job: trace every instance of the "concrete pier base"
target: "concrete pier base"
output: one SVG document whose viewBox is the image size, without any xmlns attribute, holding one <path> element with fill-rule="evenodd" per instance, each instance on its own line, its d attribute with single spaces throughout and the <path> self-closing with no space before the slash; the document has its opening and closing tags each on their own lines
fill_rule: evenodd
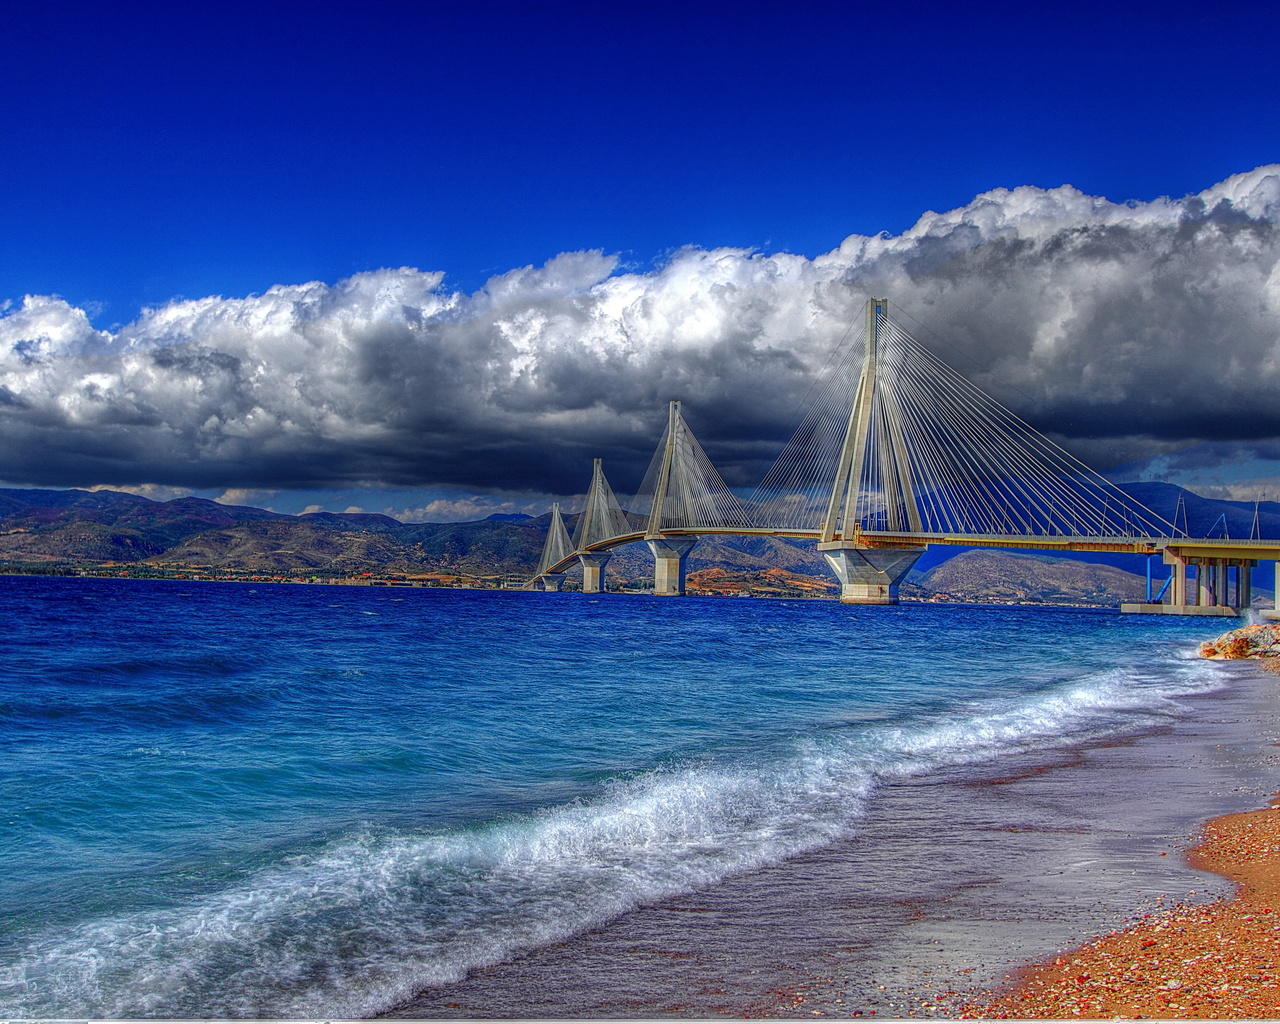
<svg viewBox="0 0 1280 1024">
<path fill-rule="evenodd" d="M 1125 603 L 1120 606 L 1121 613 L 1134 614 L 1152 614 L 1186 616 L 1227 617 L 1238 617 L 1240 613 L 1234 607 L 1219 605 L 1179 605 L 1155 603 Z"/>
<path fill-rule="evenodd" d="M 898 586 L 924 552 L 926 548 L 868 548 L 843 546 L 838 543 L 819 544 L 819 548 L 841 583 L 841 601 L 846 603 L 888 605 L 898 604 Z"/>
<path fill-rule="evenodd" d="M 605 553 L 587 553 L 578 555 L 582 568 L 583 574 L 582 593 L 605 593 L 605 569 L 612 555 L 609 551 Z"/>
<path fill-rule="evenodd" d="M 1163 562 L 1171 568 L 1168 586 L 1169 602 L 1123 603 L 1121 613 L 1219 617 L 1237 617 L 1252 605 L 1252 572 L 1258 560 L 1245 557 L 1210 557 L 1166 548 L 1163 554 Z M 1149 584 L 1148 597 L 1153 596 Z"/>
<path fill-rule="evenodd" d="M 673 539 L 664 538 L 655 540 L 650 538 L 646 542 L 654 557 L 654 593 L 658 596 L 682 596 L 685 592 L 685 571 L 687 555 L 697 543 L 697 538 L 687 538 Z"/>
<path fill-rule="evenodd" d="M 544 591 L 549 592 L 560 592 L 566 574 L 562 573 L 548 573 L 541 577 Z"/>
</svg>

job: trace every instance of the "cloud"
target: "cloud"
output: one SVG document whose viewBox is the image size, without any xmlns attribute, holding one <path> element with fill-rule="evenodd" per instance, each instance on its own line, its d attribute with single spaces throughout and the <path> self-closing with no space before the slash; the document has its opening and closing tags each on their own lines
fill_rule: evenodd
<svg viewBox="0 0 1280 1024">
<path fill-rule="evenodd" d="M 187 497 L 192 494 L 191 488 L 151 484 L 129 485 L 112 485 L 96 484 L 82 489 L 91 491 L 108 490 L 129 493 L 155 501 L 167 501 Z"/>
<path fill-rule="evenodd" d="M 1106 474 L 1117 483 L 1158 481 L 1176 484 L 1207 497 L 1244 501 L 1280 499 L 1280 440 L 1264 440 L 1248 442 L 1205 442 L 1173 452 L 1122 464 Z"/>
<path fill-rule="evenodd" d="M 500 275 L 470 296 L 442 289 L 443 274 L 406 268 L 360 273 L 336 284 L 280 285 L 258 296 L 177 301 L 149 310 L 114 333 L 93 329 L 86 313 L 53 296 L 29 296 L 0 316 L 0 478 L 60 487 L 93 482 L 246 490 L 385 484 L 580 493 L 599 455 L 620 491 L 635 486 L 661 431 L 668 399 L 683 399 L 688 419 L 731 484 L 750 484 L 785 437 L 792 414 L 869 294 L 883 295 L 933 330 L 917 332 L 938 354 L 1024 417 L 1103 466 L 1205 441 L 1280 444 L 1280 165 L 1243 173 L 1191 197 L 1121 205 L 1071 188 L 992 190 L 958 210 L 925 214 L 901 236 L 855 236 L 818 258 L 735 249 L 683 249 L 650 273 L 627 272 L 602 252 L 569 253 Z"/>
<path fill-rule="evenodd" d="M 279 494 L 278 490 L 268 489 L 229 488 L 222 493 L 213 496 L 212 500 L 221 504 L 234 506 L 267 507 L 268 503 Z"/>
<path fill-rule="evenodd" d="M 466 522 L 482 520 L 496 514 L 523 514 L 537 517 L 549 511 L 550 502 L 544 499 L 508 499 L 481 494 L 456 498 L 438 498 L 418 507 L 404 507 L 388 506 L 382 510 L 384 514 L 404 522 Z"/>
</svg>

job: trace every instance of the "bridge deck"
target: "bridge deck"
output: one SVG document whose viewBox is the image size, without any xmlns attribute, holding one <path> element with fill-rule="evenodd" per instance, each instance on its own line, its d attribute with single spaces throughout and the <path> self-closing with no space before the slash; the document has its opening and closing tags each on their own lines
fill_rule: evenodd
<svg viewBox="0 0 1280 1024">
<path fill-rule="evenodd" d="M 1029 535 L 910 533 L 875 531 L 861 531 L 853 537 L 822 546 L 852 546 L 872 548 L 925 547 L 935 544 L 941 545 L 1072 552 L 1122 553 L 1145 555 L 1160 554 L 1167 550 L 1181 558 L 1280 560 L 1280 540 L 1244 540 L 1171 537 L 1098 537 L 1063 535 Z M 735 535 L 818 540 L 820 530 L 799 528 L 693 527 L 661 530 L 660 538 L 681 538 Z M 589 545 L 549 567 L 546 572 L 561 572 L 574 565 L 579 554 L 605 551 L 647 539 L 646 531 L 638 530 Z"/>
</svg>

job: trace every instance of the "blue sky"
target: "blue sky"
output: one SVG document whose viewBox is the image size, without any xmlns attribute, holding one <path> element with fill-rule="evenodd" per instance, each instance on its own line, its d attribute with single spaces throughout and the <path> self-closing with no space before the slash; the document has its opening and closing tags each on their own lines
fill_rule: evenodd
<svg viewBox="0 0 1280 1024">
<path fill-rule="evenodd" d="M 1270 362 L 1280 290 L 1279 177 L 1254 170 L 1280 161 L 1280 118 L 1275 113 L 1276 6 L 841 4 L 385 5 L 361 9 L 292 4 L 198 6 L 45 4 L 8 15 L 0 84 L 4 121 L 0 182 L 0 481 L 13 485 L 130 487 L 143 493 L 227 495 L 293 512 L 314 504 L 436 519 L 540 508 L 585 486 L 592 455 L 607 457 L 623 489 L 644 467 L 668 399 L 678 398 L 731 483 L 756 480 L 801 397 L 868 289 L 876 288 L 958 346 L 980 385 L 1015 385 L 1002 399 L 1100 468 L 1195 450 L 1178 464 L 1195 471 L 1237 463 L 1280 482 L 1280 361 Z M 1238 367 L 1209 356 L 1226 348 L 1249 354 Z"/>
<path fill-rule="evenodd" d="M 445 272 L 448 285 L 471 291 L 493 274 L 572 250 L 600 248 L 642 268 L 679 246 L 742 246 L 817 255 L 852 233 L 901 232 L 926 210 L 948 210 L 995 186 L 1070 184 L 1118 201 L 1183 195 L 1278 157 L 1280 124 L 1274 108 L 1275 5 L 1229 4 L 1209 9 L 1163 4 L 1057 5 L 918 4 L 382 5 L 346 9 L 311 4 L 71 5 L 54 2 L 9 13 L 0 79 L 5 158 L 0 161 L 0 298 L 60 294 L 107 327 L 176 296 L 247 295 L 281 282 L 334 281 L 361 270 L 404 265 Z"/>
</svg>

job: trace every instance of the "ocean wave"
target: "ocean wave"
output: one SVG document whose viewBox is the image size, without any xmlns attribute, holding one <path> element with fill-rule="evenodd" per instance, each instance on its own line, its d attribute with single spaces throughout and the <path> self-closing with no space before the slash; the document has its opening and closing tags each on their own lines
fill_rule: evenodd
<svg viewBox="0 0 1280 1024">
<path fill-rule="evenodd" d="M 1172 658 L 1148 669 L 1115 669 L 1058 684 L 1018 698 L 977 699 L 927 717 L 803 733 L 730 763 L 678 765 L 609 783 L 593 798 L 478 827 L 436 834 L 368 831 L 333 842 L 319 853 L 288 858 L 230 889 L 190 904 L 93 920 L 62 931 L 27 936 L 21 949 L 0 968 L 0 1015 L 11 1017 L 362 1017 L 382 1011 L 425 989 L 460 979 L 470 970 L 589 929 L 644 903 L 695 890 L 831 842 L 854 831 L 877 787 L 885 782 L 1026 752 L 1131 733 L 1185 713 L 1181 698 L 1222 686 L 1220 666 Z"/>
</svg>

